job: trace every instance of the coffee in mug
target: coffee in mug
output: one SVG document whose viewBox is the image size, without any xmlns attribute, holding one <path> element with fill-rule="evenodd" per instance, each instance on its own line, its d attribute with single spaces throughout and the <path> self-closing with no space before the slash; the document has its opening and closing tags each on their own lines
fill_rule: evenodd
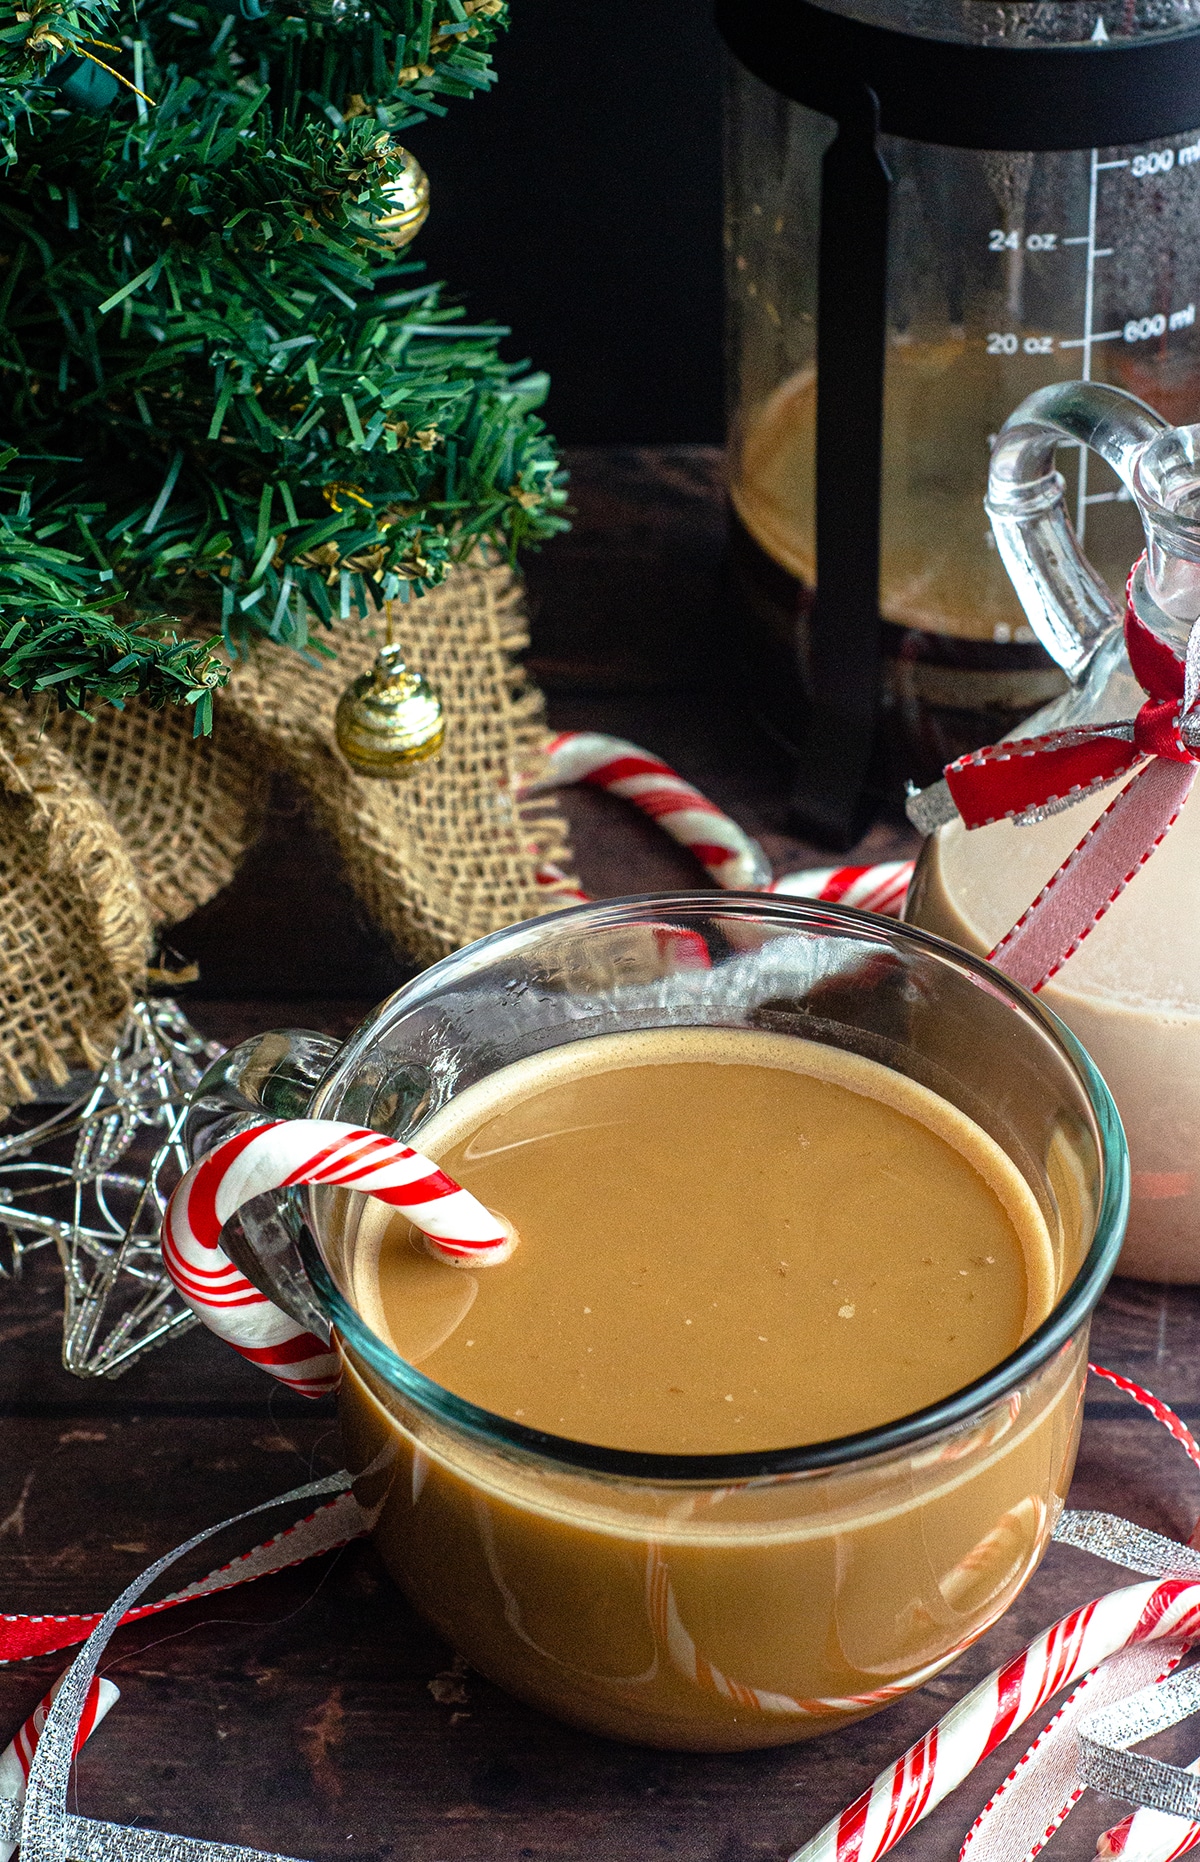
<svg viewBox="0 0 1200 1862">
<path fill-rule="evenodd" d="M 416 1606 L 484 1676 L 566 1721 L 602 1734 L 672 1748 L 732 1750 L 807 1738 L 875 1710 L 937 1673 L 1005 1611 L 1041 1558 L 1067 1491 L 1078 1437 L 1090 1315 L 1121 1245 L 1128 1163 L 1110 1095 L 1085 1054 L 1051 1014 L 985 964 L 908 927 L 798 900 L 707 894 L 608 902 L 513 927 L 436 964 L 375 1011 L 336 1055 L 312 1036 L 274 1035 L 225 1057 L 201 1087 L 192 1124 L 285 1110 L 322 1119 L 347 1120 L 411 1142 L 516 1227 L 519 1245 L 506 1263 L 464 1270 L 427 1257 L 398 1214 L 332 1185 L 306 1191 L 307 1233 L 245 1208 L 240 1248 L 277 1303 L 330 1325 L 344 1362 L 340 1402 L 346 1453 L 381 1556 Z"/>
</svg>

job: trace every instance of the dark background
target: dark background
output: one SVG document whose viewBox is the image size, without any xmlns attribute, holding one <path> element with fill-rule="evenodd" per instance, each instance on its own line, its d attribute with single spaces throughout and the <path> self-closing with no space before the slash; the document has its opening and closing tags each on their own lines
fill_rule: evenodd
<svg viewBox="0 0 1200 1862">
<path fill-rule="evenodd" d="M 405 135 L 430 175 L 433 211 L 413 251 L 467 300 L 472 318 L 495 317 L 513 327 L 505 353 L 550 371 L 553 391 L 544 414 L 551 431 L 567 445 L 720 440 L 722 429 L 721 339 L 721 52 L 707 0 L 664 6 L 649 0 L 514 0 L 512 28 L 495 49 L 498 83 L 490 94 L 450 102 L 448 116 Z"/>
</svg>

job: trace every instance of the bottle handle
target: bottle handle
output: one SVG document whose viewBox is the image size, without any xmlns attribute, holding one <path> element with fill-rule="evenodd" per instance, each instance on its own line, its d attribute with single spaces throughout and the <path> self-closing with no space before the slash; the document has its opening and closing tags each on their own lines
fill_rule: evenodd
<svg viewBox="0 0 1200 1862">
<path fill-rule="evenodd" d="M 231 1048 L 210 1066 L 194 1091 L 181 1133 L 189 1164 L 194 1164 L 220 1141 L 264 1118 L 299 1118 L 307 1115 L 317 1087 L 342 1049 L 337 1039 L 310 1031 L 290 1029 L 265 1032 Z M 247 1205 L 224 1225 L 221 1246 L 237 1268 L 267 1299 L 322 1340 L 330 1338 L 330 1324 L 314 1297 L 298 1244 L 303 1218 L 296 1197 L 275 1195 Z"/>
<path fill-rule="evenodd" d="M 1092 449 L 1116 471 L 1132 494 L 1134 465 L 1147 444 L 1170 427 L 1163 417 L 1131 394 L 1098 382 L 1058 383 L 1030 394 L 1006 421 L 993 448 L 985 506 L 1006 569 L 1034 633 L 1075 684 L 1081 680 L 1100 645 L 1123 624 L 1123 609 L 1083 553 L 1066 510 L 1063 479 L 1053 466 L 1057 446 L 1070 442 Z"/>
</svg>

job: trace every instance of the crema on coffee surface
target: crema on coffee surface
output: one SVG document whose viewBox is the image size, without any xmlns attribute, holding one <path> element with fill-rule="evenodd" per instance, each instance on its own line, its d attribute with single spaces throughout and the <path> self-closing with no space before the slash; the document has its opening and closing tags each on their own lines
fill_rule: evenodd
<svg viewBox="0 0 1200 1862">
<path fill-rule="evenodd" d="M 788 1035 L 688 1027 L 593 1037 L 520 1061 L 467 1089 L 420 1129 L 420 1147 L 518 1231 L 520 1245 L 507 1264 L 471 1272 L 432 1259 L 404 1216 L 365 1202 L 354 1246 L 354 1299 L 370 1325 L 435 1382 L 493 1412 L 578 1441 L 652 1452 L 697 1454 L 776 1449 L 822 1441 L 880 1425 L 950 1395 L 999 1363 L 1046 1317 L 1054 1301 L 1054 1261 L 1045 1221 L 1020 1171 L 980 1126 L 931 1091 L 868 1059 Z"/>
</svg>

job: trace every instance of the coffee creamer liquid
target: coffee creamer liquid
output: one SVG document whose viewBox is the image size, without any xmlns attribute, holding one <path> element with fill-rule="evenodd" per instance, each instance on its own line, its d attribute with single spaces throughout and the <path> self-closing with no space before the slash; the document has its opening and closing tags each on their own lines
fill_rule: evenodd
<svg viewBox="0 0 1200 1862">
<path fill-rule="evenodd" d="M 372 1329 L 444 1389 L 535 1431 L 644 1456 L 630 1476 L 574 1467 L 437 1420 L 351 1355 L 340 1395 L 346 1449 L 384 1561 L 420 1611 L 485 1675 L 531 1703 L 596 1733 L 669 1747 L 728 1751 L 810 1737 L 873 1710 L 938 1670 L 1004 1610 L 1042 1554 L 1071 1474 L 1086 1359 L 1079 1338 L 1015 1394 L 944 1437 L 817 1474 L 680 1480 L 653 1457 L 766 1451 L 822 1441 L 901 1417 L 964 1386 L 1002 1360 L 1051 1310 L 1062 1254 L 1022 1176 L 989 1135 L 938 1096 L 873 1061 L 781 1034 L 681 1028 L 585 1039 L 522 1061 L 465 1090 L 414 1133 L 415 1142 L 520 1231 L 509 1262 L 472 1272 L 431 1259 L 400 1214 L 340 1193 L 351 1295 Z"/>
</svg>

